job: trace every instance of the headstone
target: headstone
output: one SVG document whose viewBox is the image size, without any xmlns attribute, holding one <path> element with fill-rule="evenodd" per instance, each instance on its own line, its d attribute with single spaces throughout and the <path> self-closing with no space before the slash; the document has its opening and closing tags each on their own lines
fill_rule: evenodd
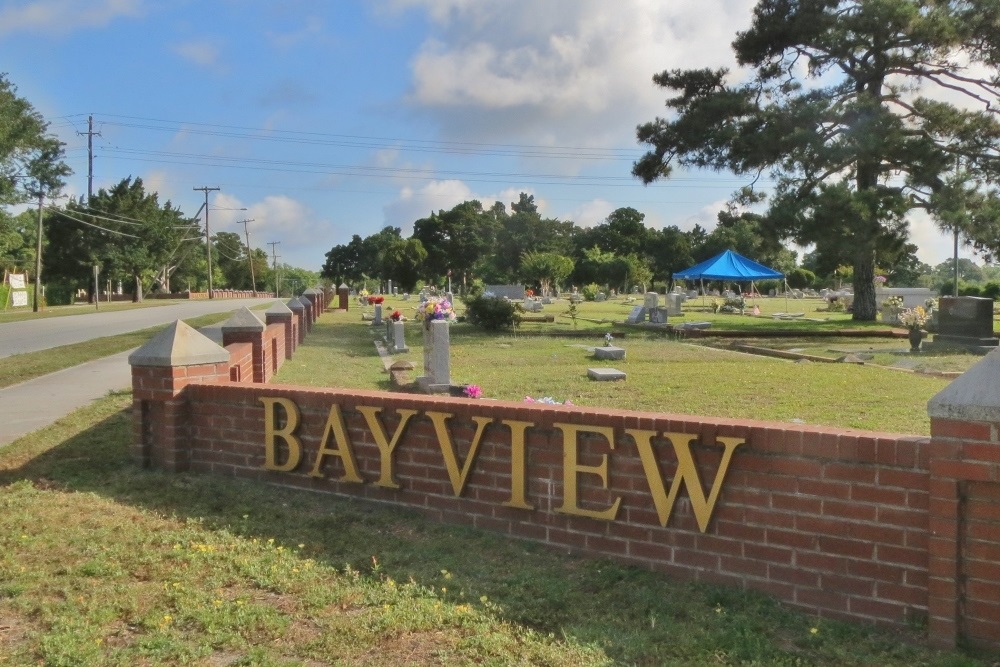
<svg viewBox="0 0 1000 667">
<path fill-rule="evenodd" d="M 410 294 L 408 293 L 404 293 L 402 296 L 402 300 L 407 301 L 411 300 L 410 299 Z"/>
<path fill-rule="evenodd" d="M 688 298 L 690 299 L 694 299 L 698 297 L 698 292 L 695 290 L 690 290 L 688 293 Z"/>
<path fill-rule="evenodd" d="M 380 326 L 383 324 L 382 313 L 382 304 L 374 304 L 374 311 L 373 326 Z"/>
<path fill-rule="evenodd" d="M 599 302 L 603 302 L 606 301 L 606 295 L 602 292 L 598 292 L 595 297 L 595 301 Z"/>
<path fill-rule="evenodd" d="M 392 289 L 392 294 L 393 296 L 397 296 L 398 294 L 398 287 L 395 287 L 395 285 Z"/>
<path fill-rule="evenodd" d="M 659 295 L 655 292 L 646 292 L 644 300 L 644 306 L 648 311 L 655 308 L 659 305 Z"/>
<path fill-rule="evenodd" d="M 666 296 L 666 305 L 667 315 L 678 316 L 682 314 L 682 304 L 685 296 L 677 292 L 672 292 Z"/>
<path fill-rule="evenodd" d="M 607 381 L 626 380 L 626 373 L 617 369 L 609 368 L 588 368 L 587 373 L 589 379 L 596 381 Z"/>
<path fill-rule="evenodd" d="M 393 294 L 393 285 L 392 280 L 388 280 L 387 283 L 387 293 L 389 294 Z"/>
<path fill-rule="evenodd" d="M 919 306 L 923 306 L 926 301 L 934 296 L 932 290 L 928 288 L 895 288 L 877 287 L 875 291 L 876 293 L 876 303 L 882 303 L 892 296 L 902 297 L 902 307 L 909 309 Z"/>
<path fill-rule="evenodd" d="M 424 324 L 424 375 L 417 378 L 417 386 L 426 393 L 437 393 L 448 392 L 450 387 L 450 335 L 448 322 L 444 320 L 433 320 Z"/>
<path fill-rule="evenodd" d="M 649 311 L 649 321 L 653 324 L 666 324 L 668 316 L 667 307 L 659 306 Z"/>
<path fill-rule="evenodd" d="M 346 284 L 342 284 L 338 287 L 339 309 L 341 310 L 348 311 L 349 294 L 349 290 Z"/>
<path fill-rule="evenodd" d="M 967 347 L 977 352 L 985 352 L 998 346 L 999 341 L 993 334 L 993 300 L 989 298 L 975 297 L 940 297 L 937 311 L 939 314 L 937 326 L 938 331 L 933 340 L 934 344 L 950 345 Z"/>
<path fill-rule="evenodd" d="M 401 321 L 394 321 L 392 324 L 392 352 L 397 353 L 408 352 L 409 350 L 405 343 L 404 330 L 404 323 Z"/>
<path fill-rule="evenodd" d="M 601 360 L 624 360 L 626 356 L 626 352 L 623 348 L 615 346 L 604 346 L 594 348 L 594 358 Z"/>
<path fill-rule="evenodd" d="M 626 319 L 626 323 L 632 324 L 636 324 L 645 320 L 646 309 L 642 306 L 635 306 L 630 313 Z"/>
<path fill-rule="evenodd" d="M 553 303 L 553 301 L 550 297 L 546 296 L 542 298 L 541 303 L 544 305 L 549 305 Z"/>
</svg>

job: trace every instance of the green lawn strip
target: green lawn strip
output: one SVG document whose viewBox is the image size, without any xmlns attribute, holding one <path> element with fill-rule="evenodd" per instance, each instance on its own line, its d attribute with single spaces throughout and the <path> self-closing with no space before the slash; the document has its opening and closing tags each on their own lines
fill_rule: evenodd
<svg viewBox="0 0 1000 667">
<path fill-rule="evenodd" d="M 63 346 L 0 358 L 0 388 L 17 384 L 40 376 L 118 353 L 141 345 L 154 335 L 169 325 L 161 325 L 129 333 L 105 337 Z M 232 313 L 216 313 L 187 319 L 186 323 L 195 328 L 216 324 L 229 318 Z"/>
<path fill-rule="evenodd" d="M 442 526 L 403 510 L 223 478 L 145 472 L 127 462 L 132 430 L 128 392 L 109 396 L 0 451 L 0 617 L 4 654 L 11 664 L 307 664 L 770 665 L 988 665 L 989 657 L 933 651 L 920 645 L 921 630 L 888 632 L 810 617 L 757 594 L 696 583 L 680 583 L 642 569 L 566 556 L 540 546 L 472 530 Z"/>
<path fill-rule="evenodd" d="M 662 412 L 727 418 L 781 421 L 923 435 L 930 434 L 926 402 L 950 381 L 939 377 L 908 374 L 903 382 L 899 371 L 849 364 L 799 363 L 678 342 L 638 332 L 619 342 L 627 349 L 627 359 L 613 362 L 594 360 L 591 347 L 603 345 L 603 336 L 597 332 L 590 338 L 535 336 L 522 333 L 496 336 L 479 332 L 462 323 L 451 328 L 451 377 L 454 384 L 479 384 L 486 398 L 521 401 L 526 397 L 570 400 L 579 406 Z M 387 389 L 389 380 L 371 342 L 379 330 L 350 316 L 341 315 L 320 321 L 292 361 L 285 364 L 275 378 L 275 382 L 361 389 Z M 422 366 L 422 337 L 417 323 L 408 323 L 405 340 L 411 351 L 392 358 L 413 361 L 418 375 Z M 609 366 L 627 372 L 626 382 L 595 382 L 587 378 L 587 368 Z"/>
</svg>

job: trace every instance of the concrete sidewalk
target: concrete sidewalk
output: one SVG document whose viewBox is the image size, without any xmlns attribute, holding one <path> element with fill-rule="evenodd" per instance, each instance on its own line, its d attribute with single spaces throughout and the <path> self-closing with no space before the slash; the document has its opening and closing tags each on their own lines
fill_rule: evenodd
<svg viewBox="0 0 1000 667">
<path fill-rule="evenodd" d="M 131 388 L 131 369 L 127 361 L 130 350 L 39 377 L 20 384 L 0 389 L 0 414 L 5 415 L 0 421 L 0 447 L 6 446 L 18 438 L 48 425 L 75 410 L 113 391 Z"/>
<path fill-rule="evenodd" d="M 65 369 L 12 386 L 0 389 L 0 449 L 22 436 L 49 425 L 71 412 L 107 395 L 111 391 L 131 389 L 131 369 L 127 360 L 133 349 L 113 355 Z M 208 337 L 221 345 L 221 324 L 199 329 Z"/>
</svg>

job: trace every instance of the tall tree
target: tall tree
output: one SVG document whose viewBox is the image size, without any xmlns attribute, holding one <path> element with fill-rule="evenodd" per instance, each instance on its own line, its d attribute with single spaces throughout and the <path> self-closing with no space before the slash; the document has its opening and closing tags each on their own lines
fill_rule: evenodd
<svg viewBox="0 0 1000 667">
<path fill-rule="evenodd" d="M 985 175 L 996 169 L 1000 131 L 993 105 L 1000 91 L 996 67 L 1000 41 L 995 35 L 1000 9 L 990 0 L 759 0 L 750 29 L 737 35 L 733 47 L 739 64 L 753 69 L 749 81 L 732 84 L 728 70 L 674 70 L 655 75 L 654 82 L 679 94 L 666 102 L 677 114 L 672 120 L 659 119 L 639 127 L 638 139 L 654 147 L 633 166 L 633 173 L 648 183 L 669 176 L 675 166 L 729 170 L 754 177 L 771 168 L 778 183 L 766 221 L 775 235 L 805 244 L 851 248 L 855 292 L 854 319 L 874 320 L 876 312 L 873 277 L 880 246 L 906 239 L 905 213 L 920 206 L 932 212 L 941 205 L 936 196 L 959 155 L 969 171 Z M 936 87 L 966 100 L 973 110 L 917 96 L 917 90 Z M 987 193 L 986 200 L 996 202 L 996 193 Z"/>
</svg>

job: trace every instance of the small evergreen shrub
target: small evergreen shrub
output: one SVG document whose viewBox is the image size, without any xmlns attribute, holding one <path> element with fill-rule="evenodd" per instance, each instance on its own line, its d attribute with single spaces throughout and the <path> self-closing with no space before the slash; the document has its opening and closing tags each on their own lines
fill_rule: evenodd
<svg viewBox="0 0 1000 667">
<path fill-rule="evenodd" d="M 596 295 L 600 292 L 600 286 L 595 283 L 591 283 L 582 287 L 581 292 L 583 298 L 587 301 L 593 301 L 596 299 Z"/>
<path fill-rule="evenodd" d="M 501 298 L 481 296 L 464 300 L 466 304 L 465 317 L 466 321 L 476 327 L 491 331 L 514 328 L 520 323 L 520 314 L 523 310 L 520 305 Z"/>
</svg>

